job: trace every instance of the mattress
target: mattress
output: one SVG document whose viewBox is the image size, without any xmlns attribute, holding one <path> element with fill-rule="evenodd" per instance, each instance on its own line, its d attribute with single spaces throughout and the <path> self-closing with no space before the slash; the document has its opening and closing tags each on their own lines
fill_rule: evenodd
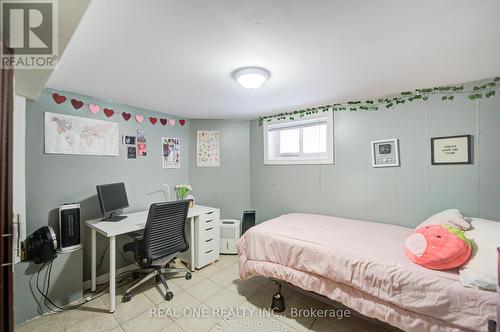
<svg viewBox="0 0 500 332">
<path fill-rule="evenodd" d="M 404 240 L 414 230 L 400 226 L 318 215 L 293 213 L 281 216 L 253 227 L 242 236 L 237 244 L 240 261 L 240 277 L 245 278 L 256 275 L 279 279 L 342 303 L 364 315 L 375 318 L 407 331 L 487 331 L 487 321 L 496 315 L 496 293 L 462 287 L 458 280 L 458 270 L 437 271 L 424 268 L 409 261 L 404 254 Z"/>
</svg>

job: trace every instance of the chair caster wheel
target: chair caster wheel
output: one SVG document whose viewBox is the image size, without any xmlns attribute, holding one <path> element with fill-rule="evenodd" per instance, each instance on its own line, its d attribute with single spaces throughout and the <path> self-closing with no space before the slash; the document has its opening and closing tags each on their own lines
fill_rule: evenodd
<svg viewBox="0 0 500 332">
<path fill-rule="evenodd" d="M 122 298 L 123 303 L 124 302 L 128 302 L 131 301 L 132 295 L 129 293 L 125 293 Z"/>
<path fill-rule="evenodd" d="M 187 274 L 186 272 L 185 278 L 186 280 L 190 280 L 192 277 L 192 275 L 189 271 Z"/>
<path fill-rule="evenodd" d="M 132 272 L 132 279 L 135 280 L 139 278 L 140 276 L 141 275 L 137 272 Z"/>
<path fill-rule="evenodd" d="M 156 283 L 162 282 L 161 281 L 161 280 L 159 276 L 160 275 L 156 275 L 155 279 Z"/>
<path fill-rule="evenodd" d="M 168 301 L 172 300 L 172 299 L 174 296 L 175 295 L 171 292 L 169 290 L 165 295 L 165 300 Z"/>
<path fill-rule="evenodd" d="M 271 309 L 274 312 L 281 312 L 285 311 L 285 304 L 284 297 L 279 293 L 275 293 L 273 296 L 272 300 Z"/>
</svg>

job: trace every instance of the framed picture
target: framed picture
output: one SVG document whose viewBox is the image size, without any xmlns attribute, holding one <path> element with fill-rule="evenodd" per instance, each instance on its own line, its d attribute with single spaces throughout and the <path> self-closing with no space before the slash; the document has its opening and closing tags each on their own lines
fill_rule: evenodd
<svg viewBox="0 0 500 332">
<path fill-rule="evenodd" d="M 180 145 L 180 140 L 181 139 L 177 138 L 161 137 L 162 151 L 162 167 L 171 169 L 172 168 L 180 168 L 180 160 L 181 156 Z"/>
<path fill-rule="evenodd" d="M 372 146 L 372 167 L 395 167 L 400 166 L 399 155 L 399 150 L 398 139 L 394 138 L 392 139 L 380 140 L 371 142 Z"/>
<path fill-rule="evenodd" d="M 437 165 L 462 164 L 471 164 L 472 160 L 471 158 L 472 154 L 471 135 L 462 135 L 458 136 L 437 137 L 431 138 L 431 165 Z"/>
</svg>

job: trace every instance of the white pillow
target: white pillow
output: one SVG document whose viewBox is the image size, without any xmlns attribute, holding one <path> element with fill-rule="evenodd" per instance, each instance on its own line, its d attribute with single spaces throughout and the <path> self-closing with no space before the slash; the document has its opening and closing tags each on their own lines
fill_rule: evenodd
<svg viewBox="0 0 500 332">
<path fill-rule="evenodd" d="M 467 230 L 471 227 L 469 222 L 464 219 L 464 218 L 458 209 L 447 209 L 432 216 L 422 223 L 415 228 L 416 229 L 429 225 L 442 225 L 446 224 L 457 227 L 463 230 Z"/>
<path fill-rule="evenodd" d="M 500 222 L 477 218 L 470 218 L 472 226 L 471 230 L 465 231 L 465 236 L 473 241 L 472 254 L 470 260 L 459 269 L 459 278 L 460 282 L 463 286 L 480 289 L 495 291 L 498 278 L 497 265 L 498 264 L 497 247 L 500 247 Z"/>
</svg>

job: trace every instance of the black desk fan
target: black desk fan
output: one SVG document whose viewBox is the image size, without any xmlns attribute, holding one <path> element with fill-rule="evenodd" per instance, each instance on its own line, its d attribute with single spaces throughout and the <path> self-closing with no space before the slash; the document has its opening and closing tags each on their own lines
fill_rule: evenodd
<svg viewBox="0 0 500 332">
<path fill-rule="evenodd" d="M 27 256 L 28 260 L 31 260 L 38 264 L 42 263 L 46 263 L 56 258 L 57 241 L 56 236 L 53 230 L 50 226 L 43 226 L 34 232 L 26 238 L 26 248 Z"/>
</svg>

